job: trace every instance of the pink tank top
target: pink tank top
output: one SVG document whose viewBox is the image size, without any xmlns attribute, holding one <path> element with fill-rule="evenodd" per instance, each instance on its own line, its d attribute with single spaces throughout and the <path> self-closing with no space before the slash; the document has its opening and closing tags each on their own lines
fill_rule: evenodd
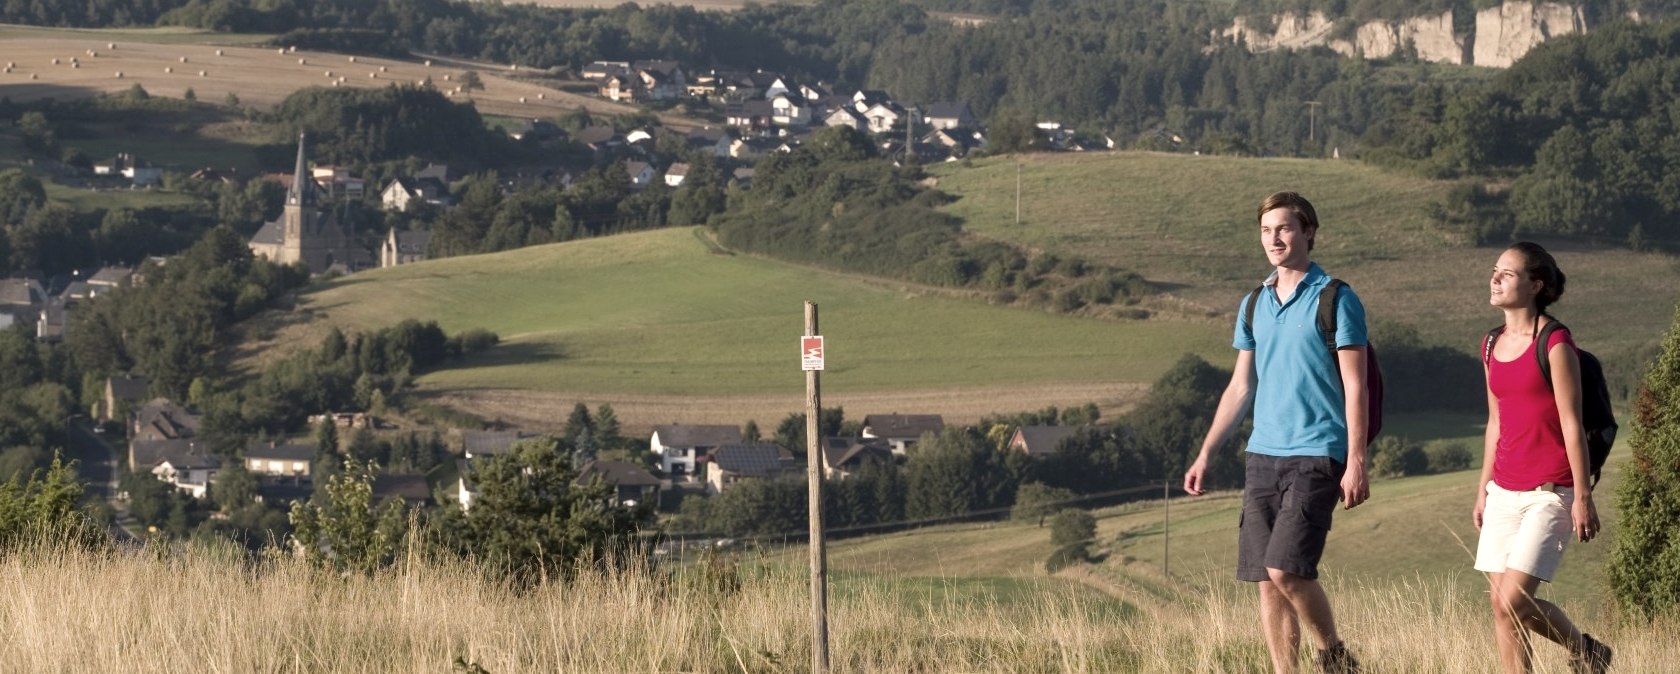
<svg viewBox="0 0 1680 674">
<path fill-rule="evenodd" d="M 1508 490 L 1530 490 L 1549 482 L 1563 486 L 1574 486 L 1563 439 L 1560 419 L 1554 395 L 1539 368 L 1532 341 L 1519 357 L 1505 363 L 1493 357 L 1489 363 L 1488 384 L 1497 401 L 1499 420 L 1499 433 L 1492 476 L 1495 483 Z M 1547 353 L 1560 342 L 1576 347 L 1567 328 L 1560 328 L 1550 335 Z"/>
</svg>

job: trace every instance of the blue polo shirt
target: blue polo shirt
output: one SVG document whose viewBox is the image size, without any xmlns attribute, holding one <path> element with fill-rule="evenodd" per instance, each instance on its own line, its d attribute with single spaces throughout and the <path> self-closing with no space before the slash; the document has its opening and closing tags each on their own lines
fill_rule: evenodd
<svg viewBox="0 0 1680 674">
<path fill-rule="evenodd" d="M 1239 303 L 1233 345 L 1236 349 L 1253 351 L 1257 378 L 1253 409 L 1253 429 L 1246 450 L 1272 456 L 1327 456 L 1344 463 L 1347 455 L 1347 429 L 1344 398 L 1339 371 L 1316 326 L 1319 297 L 1331 278 L 1313 262 L 1288 301 L 1280 303 L 1276 290 L 1276 272 L 1267 278 L 1255 305 L 1252 337 L 1243 311 L 1247 295 Z M 1367 344 L 1364 306 L 1351 287 L 1344 287 L 1338 295 L 1336 341 L 1338 347 Z"/>
</svg>

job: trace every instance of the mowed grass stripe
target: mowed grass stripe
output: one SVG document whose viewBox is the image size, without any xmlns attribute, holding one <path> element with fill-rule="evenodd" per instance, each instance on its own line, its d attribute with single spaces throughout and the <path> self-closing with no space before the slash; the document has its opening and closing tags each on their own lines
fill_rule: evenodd
<svg viewBox="0 0 1680 674">
<path fill-rule="evenodd" d="M 451 333 L 477 326 L 497 332 L 504 340 L 496 349 L 420 379 L 423 386 L 434 389 L 482 388 L 723 396 L 800 391 L 795 338 L 803 332 L 802 301 L 818 301 L 829 350 L 824 389 L 843 392 L 1028 384 L 1152 381 L 1183 353 L 1192 352 L 1221 361 L 1228 359 L 1226 328 L 1203 322 L 1093 320 L 990 305 L 750 257 L 711 254 L 690 229 L 671 229 L 456 258 L 356 274 L 304 295 L 303 306 L 326 317 L 286 336 L 313 345 L 328 324 L 369 331 L 409 318 L 435 320 Z"/>
<path fill-rule="evenodd" d="M 1154 309 L 1213 317 L 1229 326 L 1241 297 L 1269 272 L 1259 246 L 1254 209 L 1265 195 L 1281 189 L 1297 190 L 1312 200 L 1323 224 L 1314 257 L 1332 274 L 1349 281 L 1365 301 L 1371 322 L 1396 321 L 1416 327 L 1425 339 L 1473 353 L 1482 334 L 1502 319 L 1487 303 L 1489 270 L 1503 245 L 1475 246 L 1462 234 L 1441 227 L 1430 214 L 1429 203 L 1444 202 L 1452 184 L 1384 170 L 1353 161 L 1219 157 L 1137 152 L 1026 155 L 979 160 L 970 167 L 943 165 L 931 169 L 939 178 L 939 188 L 959 198 L 945 209 L 963 219 L 970 232 L 1065 256 L 1073 255 L 1138 271 L 1163 292 L 1146 303 Z M 1569 276 L 1568 292 L 1552 310 L 1600 357 L 1617 362 L 1651 347 L 1668 328 L 1680 296 L 1680 263 L 1672 256 L 1539 236 Z M 1015 224 L 1016 179 L 1019 169 L 1022 224 Z"/>
</svg>

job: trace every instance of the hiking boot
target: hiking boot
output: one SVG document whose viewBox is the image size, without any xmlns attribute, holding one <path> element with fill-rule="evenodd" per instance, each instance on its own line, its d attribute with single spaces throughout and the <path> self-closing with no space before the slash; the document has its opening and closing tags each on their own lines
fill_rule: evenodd
<svg viewBox="0 0 1680 674">
<path fill-rule="evenodd" d="M 1603 674 L 1607 672 L 1613 657 L 1613 649 L 1607 645 L 1588 634 L 1583 633 L 1583 645 L 1581 650 L 1570 654 L 1570 671 L 1575 674 Z"/>
<path fill-rule="evenodd" d="M 1319 651 L 1317 661 L 1321 672 L 1325 674 L 1358 674 L 1361 670 L 1358 662 L 1346 648 L 1344 643 L 1338 643 L 1330 648 Z"/>
</svg>

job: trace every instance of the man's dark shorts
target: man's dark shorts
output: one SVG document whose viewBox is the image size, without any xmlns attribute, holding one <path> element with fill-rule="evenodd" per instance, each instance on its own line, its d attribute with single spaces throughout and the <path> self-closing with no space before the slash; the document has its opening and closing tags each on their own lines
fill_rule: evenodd
<svg viewBox="0 0 1680 674">
<path fill-rule="evenodd" d="M 1237 578 L 1244 581 L 1257 582 L 1269 579 L 1268 568 L 1275 568 L 1303 578 L 1315 579 L 1334 511 L 1341 496 L 1340 483 L 1346 465 L 1327 457 L 1281 457 L 1250 453 L 1246 457 L 1246 473 L 1243 509 L 1240 522 Z"/>
</svg>

